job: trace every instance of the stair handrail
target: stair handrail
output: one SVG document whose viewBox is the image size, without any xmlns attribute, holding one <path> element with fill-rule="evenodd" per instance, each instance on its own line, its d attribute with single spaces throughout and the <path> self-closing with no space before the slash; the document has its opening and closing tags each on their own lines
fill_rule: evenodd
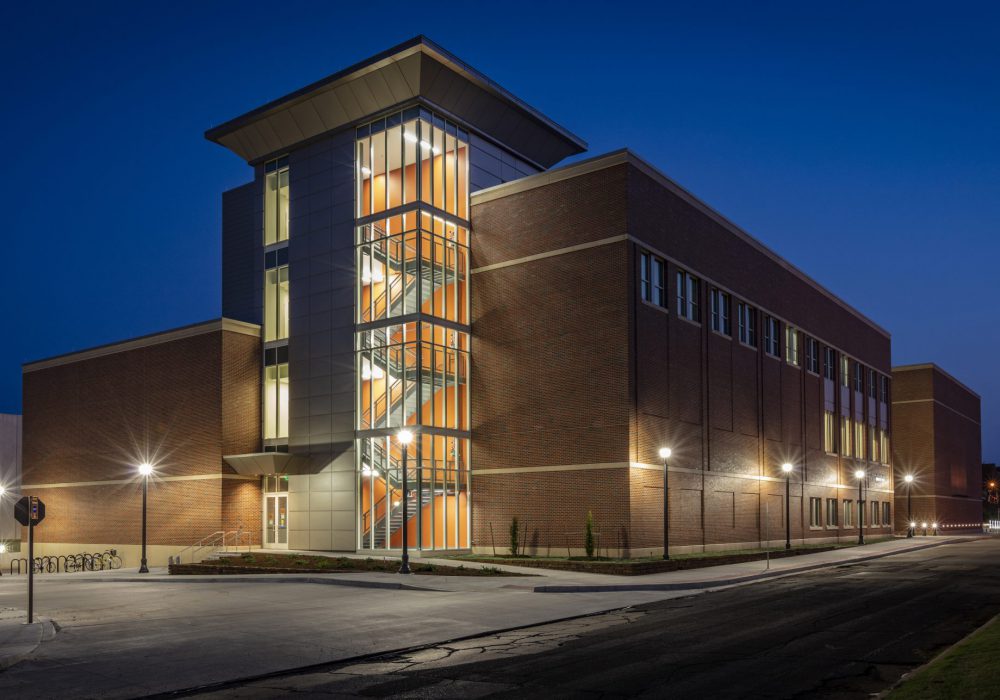
<svg viewBox="0 0 1000 700">
<path fill-rule="evenodd" d="M 210 546 L 219 546 L 220 539 L 224 543 L 226 533 L 222 530 L 218 530 L 185 547 L 175 555 L 177 562 L 180 563 L 182 559 L 182 555 L 190 550 L 193 558 L 195 551 Z"/>
</svg>

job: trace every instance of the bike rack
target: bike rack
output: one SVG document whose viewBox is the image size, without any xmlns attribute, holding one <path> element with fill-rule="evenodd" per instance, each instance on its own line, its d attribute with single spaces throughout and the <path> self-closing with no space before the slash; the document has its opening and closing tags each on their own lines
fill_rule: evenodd
<svg viewBox="0 0 1000 700">
<path fill-rule="evenodd" d="M 37 557 L 30 561 L 26 557 L 15 558 L 10 561 L 9 570 L 11 575 L 27 574 L 30 565 L 36 574 L 47 573 L 74 573 L 78 571 L 93 571 L 116 570 L 122 568 L 123 562 L 116 549 L 110 549 L 102 553 L 84 553 L 64 555 L 48 555 Z"/>
</svg>

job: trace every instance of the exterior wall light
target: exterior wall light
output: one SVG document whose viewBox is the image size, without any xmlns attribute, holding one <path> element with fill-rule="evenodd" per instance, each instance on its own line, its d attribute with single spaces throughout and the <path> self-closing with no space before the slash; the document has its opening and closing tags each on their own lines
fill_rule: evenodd
<svg viewBox="0 0 1000 700">
<path fill-rule="evenodd" d="M 669 525 L 668 504 L 669 500 L 668 481 L 668 460 L 672 454 L 671 448 L 667 447 L 662 447 L 658 450 L 658 454 L 663 464 L 663 549 L 663 560 L 669 560 Z"/>
</svg>

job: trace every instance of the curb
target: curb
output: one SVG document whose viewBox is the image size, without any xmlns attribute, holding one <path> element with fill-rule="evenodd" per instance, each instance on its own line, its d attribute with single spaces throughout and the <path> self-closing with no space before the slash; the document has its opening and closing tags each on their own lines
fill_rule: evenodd
<svg viewBox="0 0 1000 700">
<path fill-rule="evenodd" d="M 15 643 L 6 647 L 19 650 L 13 652 L 0 655 L 0 671 L 3 671 L 26 659 L 44 642 L 51 640 L 57 634 L 58 628 L 49 618 L 40 618 L 29 627 L 35 634 L 26 635 L 31 637 L 30 641 Z M 21 625 L 25 629 L 30 629 L 26 623 L 15 623 Z"/>
<path fill-rule="evenodd" d="M 304 583 L 343 586 L 348 587 L 431 592 L 446 592 L 441 589 L 417 586 L 404 583 L 349 579 L 325 578 L 314 576 L 300 576 L 284 574 L 277 574 L 282 578 L 272 578 L 267 575 L 256 574 L 242 575 L 184 575 L 145 577 L 97 578 L 79 579 L 91 582 L 120 583 L 143 583 L 148 582 L 173 583 Z"/>
<path fill-rule="evenodd" d="M 675 583 L 645 584 L 567 585 L 536 586 L 533 591 L 537 593 L 576 593 L 642 591 L 668 591 L 699 590 L 723 587 L 807 572 L 822 569 L 848 565 L 931 548 L 968 541 L 964 539 L 948 539 L 899 550 L 879 553 L 837 562 L 829 562 L 742 576 L 737 578 Z"/>
</svg>

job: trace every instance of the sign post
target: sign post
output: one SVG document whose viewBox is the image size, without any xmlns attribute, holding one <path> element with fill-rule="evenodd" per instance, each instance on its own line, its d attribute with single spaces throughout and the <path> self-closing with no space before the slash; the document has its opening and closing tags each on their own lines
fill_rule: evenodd
<svg viewBox="0 0 1000 700">
<path fill-rule="evenodd" d="M 28 624 L 33 623 L 33 575 L 34 571 L 33 542 L 33 534 L 34 526 L 44 520 L 45 514 L 45 505 L 37 496 L 23 496 L 15 505 L 15 519 L 23 526 L 28 527 L 28 596 L 27 619 Z"/>
</svg>

